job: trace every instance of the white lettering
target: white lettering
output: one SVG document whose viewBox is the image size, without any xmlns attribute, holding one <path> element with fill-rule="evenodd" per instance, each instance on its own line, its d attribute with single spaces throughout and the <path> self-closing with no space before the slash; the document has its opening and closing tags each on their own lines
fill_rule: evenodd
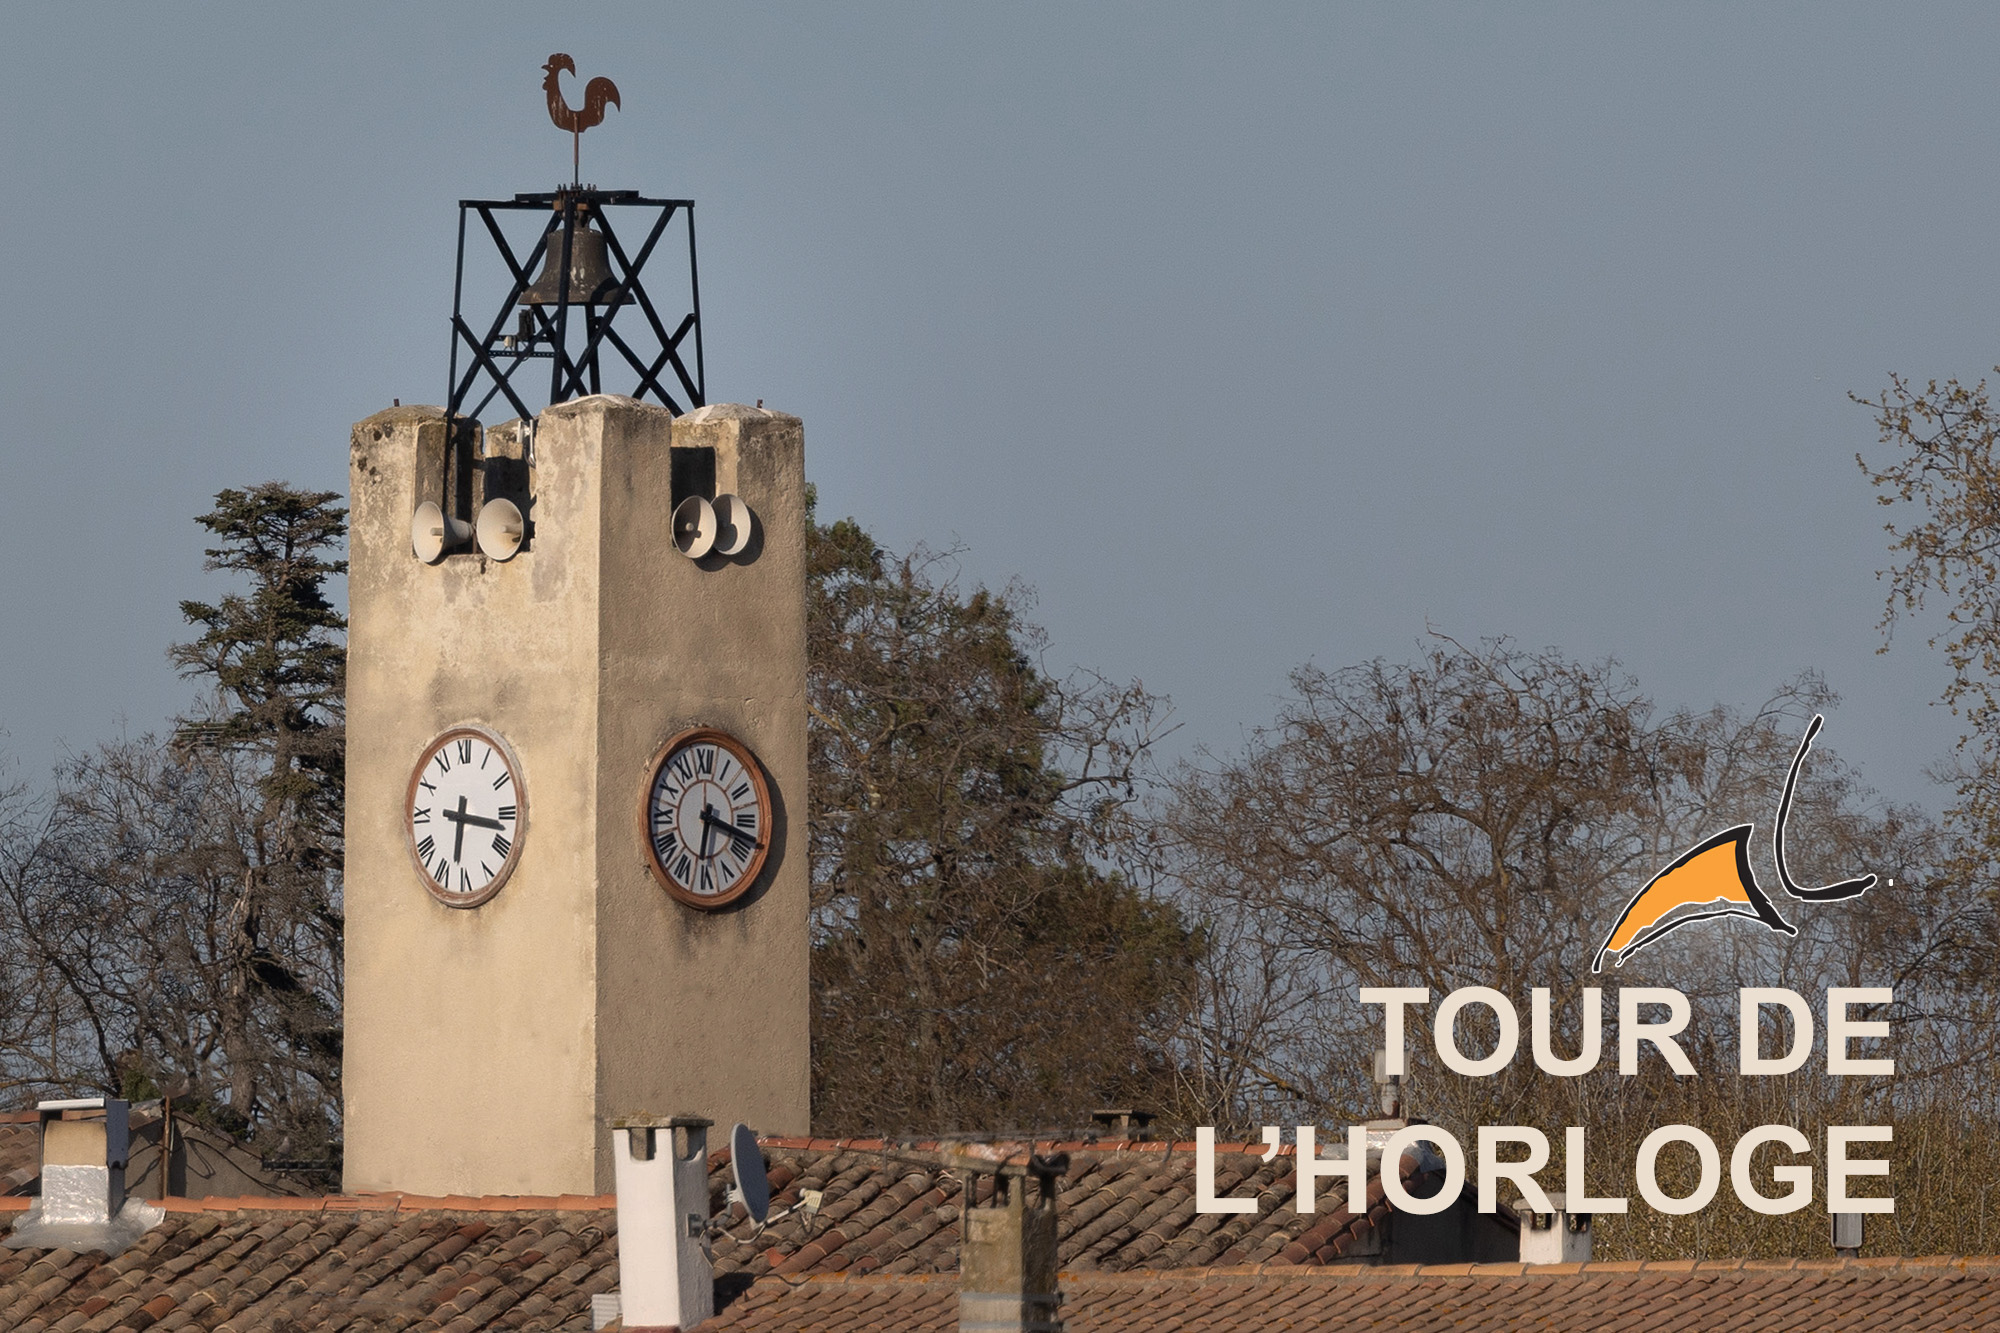
<svg viewBox="0 0 2000 1333">
<path fill-rule="evenodd" d="M 1828 1126 L 1826 1199 L 1828 1213 L 1891 1213 L 1895 1211 L 1893 1197 L 1852 1197 L 1847 1192 L 1847 1183 L 1851 1178 L 1866 1176 L 1889 1176 L 1889 1162 L 1884 1159 L 1850 1160 L 1847 1156 L 1848 1145 L 1858 1142 L 1893 1142 L 1893 1128 L 1889 1126 Z"/>
<path fill-rule="evenodd" d="M 1586 1191 L 1586 1133 L 1582 1127 L 1572 1126 L 1565 1130 L 1566 1153 L 1565 1172 L 1566 1193 L 1565 1206 L 1570 1213 L 1604 1214 L 1624 1214 L 1628 1208 L 1628 1199 L 1622 1196 L 1591 1198 Z"/>
<path fill-rule="evenodd" d="M 1753 988 L 1740 989 L 1740 1072 L 1744 1075 L 1778 1075 L 1790 1073 L 1803 1066 L 1810 1054 L 1813 1041 L 1814 1019 L 1808 1002 L 1796 992 L 1785 988 Z M 1766 1057 L 1761 1054 L 1761 1008 L 1765 1005 L 1783 1005 L 1791 1012 L 1794 1035 L 1790 1049 L 1783 1057 Z"/>
<path fill-rule="evenodd" d="M 1408 1004 L 1429 1004 L 1430 990 L 1420 987 L 1361 987 L 1357 995 L 1361 1004 L 1381 1004 L 1385 1006 L 1385 1076 L 1406 1076 L 1404 1008 Z"/>
<path fill-rule="evenodd" d="M 1196 1132 L 1196 1172 L 1197 1213 L 1222 1214 L 1247 1214 L 1256 1212 L 1259 1202 L 1254 1198 L 1218 1198 L 1215 1191 L 1215 1130 L 1213 1126 L 1198 1126 Z"/>
<path fill-rule="evenodd" d="M 1366 1212 L 1367 1184 L 1367 1129 L 1357 1125 L 1348 1128 L 1346 1157 L 1342 1158 L 1322 1158 L 1317 1155 L 1316 1132 L 1314 1126 L 1298 1126 L 1296 1132 L 1296 1181 L 1295 1211 L 1308 1216 L 1316 1211 L 1316 1185 L 1319 1178 L 1329 1176 L 1343 1177 L 1345 1182 L 1345 1202 L 1349 1212 L 1358 1215 Z"/>
<path fill-rule="evenodd" d="M 1531 990 L 1531 1044 L 1535 1063 L 1543 1072 L 1560 1077 L 1574 1077 L 1588 1072 L 1600 1061 L 1602 1045 L 1602 993 L 1598 988 L 1587 988 L 1581 991 L 1583 1033 L 1580 1054 L 1572 1059 L 1559 1059 L 1552 1051 L 1551 990 L 1539 987 Z"/>
<path fill-rule="evenodd" d="M 1858 988 L 1829 988 L 1827 1004 L 1827 1038 L 1828 1072 L 1834 1075 L 1892 1075 L 1895 1071 L 1894 1058 L 1855 1058 L 1848 1055 L 1848 1042 L 1862 1038 L 1888 1038 L 1890 1026 L 1886 1020 L 1858 1021 L 1848 1019 L 1847 1008 L 1853 1004 L 1893 1004 L 1893 990 L 1886 987 L 1863 987 Z"/>
<path fill-rule="evenodd" d="M 1812 1172 L 1809 1166 L 1795 1163 L 1774 1165 L 1771 1176 L 1777 1183 L 1790 1183 L 1791 1189 L 1776 1198 L 1760 1194 L 1751 1175 L 1752 1160 L 1756 1149 L 1766 1142 L 1778 1142 L 1794 1154 L 1810 1153 L 1810 1143 L 1804 1135 L 1793 1127 L 1777 1124 L 1766 1124 L 1748 1132 L 1737 1142 L 1731 1156 L 1730 1168 L 1732 1185 L 1738 1198 L 1745 1206 L 1758 1213 L 1775 1216 L 1795 1212 L 1808 1206 L 1812 1200 Z M 1746 1012 L 1754 1014 L 1746 999 Z"/>
<path fill-rule="evenodd" d="M 1540 1130 L 1523 1126 L 1480 1126 L 1477 1131 L 1477 1171 L 1478 1211 L 1485 1213 L 1497 1212 L 1497 1180 L 1510 1180 L 1533 1211 L 1547 1213 L 1556 1211 L 1532 1174 L 1547 1164 L 1550 1154 L 1548 1139 Z M 1520 1162 L 1499 1162 L 1496 1149 L 1502 1142 L 1523 1144 L 1528 1148 L 1528 1156 Z"/>
<path fill-rule="evenodd" d="M 1392 1135 L 1383 1148 L 1380 1172 L 1385 1198 L 1399 1212 L 1418 1215 L 1439 1213 L 1451 1207 L 1462 1192 L 1465 1182 L 1465 1160 L 1461 1147 L 1451 1134 L 1432 1125 L 1410 1125 Z M 1432 1143 L 1438 1150 L 1446 1166 L 1443 1186 L 1430 1198 L 1418 1198 L 1409 1194 L 1402 1181 L 1401 1157 L 1420 1141 Z"/>
<path fill-rule="evenodd" d="M 1620 1075 L 1630 1076 L 1638 1074 L 1638 1048 L 1641 1041 L 1652 1044 L 1677 1076 L 1694 1077 L 1697 1071 L 1673 1038 L 1685 1029 L 1691 1019 L 1691 1008 L 1686 996 L 1671 988 L 1623 988 L 1619 997 Z M 1663 1005 L 1669 1009 L 1669 1019 L 1659 1024 L 1641 1023 L 1639 1016 L 1640 1005 L 1649 1003 Z"/>
<path fill-rule="evenodd" d="M 1641 1142 L 1635 1163 L 1635 1173 L 1641 1197 L 1655 1210 L 1668 1215 L 1686 1215 L 1698 1211 L 1712 1201 L 1720 1184 L 1721 1166 L 1719 1153 L 1711 1138 L 1697 1127 L 1676 1123 L 1656 1129 Z M 1700 1177 L 1696 1188 L 1687 1196 L 1677 1199 L 1665 1193 L 1658 1184 L 1656 1175 L 1657 1157 L 1662 1148 L 1671 1142 L 1685 1142 L 1694 1147 L 1700 1162 Z"/>
<path fill-rule="evenodd" d="M 1490 1076 L 1500 1071 L 1511 1061 L 1518 1047 L 1518 1019 L 1515 1009 L 1505 995 L 1492 987 L 1474 986 L 1453 990 L 1438 1008 L 1434 1022 L 1437 1051 L 1441 1061 L 1454 1073 L 1470 1077 Z M 1475 1059 L 1467 1057 L 1458 1046 L 1456 1028 L 1459 1013 L 1469 1004 L 1483 1004 L 1495 1012 L 1498 1025 L 1498 1037 L 1494 1050 L 1486 1057 Z"/>
</svg>

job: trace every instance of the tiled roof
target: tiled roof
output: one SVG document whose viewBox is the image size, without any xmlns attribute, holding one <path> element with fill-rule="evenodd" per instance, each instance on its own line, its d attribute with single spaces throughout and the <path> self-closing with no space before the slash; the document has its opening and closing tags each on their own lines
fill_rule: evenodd
<svg viewBox="0 0 2000 1333">
<path fill-rule="evenodd" d="M 1193 1144 L 1118 1142 L 1041 1144 L 1042 1150 L 1072 1154 L 1059 1194 L 1059 1265 L 1070 1272 L 1164 1269 L 1241 1263 L 1322 1264 L 1336 1262 L 1365 1239 L 1387 1211 L 1378 1185 L 1372 1187 L 1366 1216 L 1349 1215 L 1338 1183 L 1324 1181 L 1316 1217 L 1293 1212 L 1292 1147 L 1286 1146 L 1265 1163 L 1262 1145 L 1217 1145 L 1217 1193 L 1259 1198 L 1255 1214 L 1198 1214 L 1195 1209 Z M 763 1139 L 776 1215 L 800 1200 L 802 1190 L 824 1191 L 816 1214 L 793 1213 L 757 1234 L 746 1220 L 738 1220 L 715 1246 L 717 1274 L 797 1276 L 833 1272 L 910 1274 L 958 1272 L 958 1223 L 965 1183 L 950 1173 L 896 1162 L 883 1140 Z M 713 1209 L 721 1209 L 729 1176 L 726 1151 L 709 1159 Z M 992 1177 L 975 1181 L 977 1204 L 990 1197 Z"/>
<path fill-rule="evenodd" d="M 269 1330 L 274 1333 L 326 1330 L 452 1329 L 589 1330 L 590 1296 L 618 1285 L 612 1214 L 604 1210 L 500 1211 L 398 1210 L 393 1201 L 277 1199 L 178 1204 L 165 1221 L 114 1260 L 95 1253 L 0 1249 L 0 1328 L 13 1333 L 109 1333 L 113 1330 Z"/>
<path fill-rule="evenodd" d="M 420 1200 L 369 1199 L 180 1201 L 168 1220 L 115 1260 L 63 1251 L 0 1250 L 0 1327 L 15 1333 L 112 1333 L 116 1330 L 412 1331 L 588 1330 L 590 1296 L 617 1287 L 613 1214 L 582 1197 L 526 1210 L 516 1200 L 478 1200 L 476 1210 L 430 1208 Z M 2000 1328 L 2000 1258 L 1706 1263 L 1595 1264 L 1584 1266 L 1310 1267 L 1276 1264 L 1064 1274 L 1064 1317 L 1071 1333 L 1150 1333 L 1154 1330 L 1455 1330 L 1459 1333 L 1579 1333 L 1606 1328 L 1766 1331 L 1854 1328 L 1878 1332 Z M 702 1329 L 715 1332 L 952 1330 L 957 1316 L 955 1275 L 822 1273 L 811 1277 L 718 1278 L 719 1314 Z"/>
<path fill-rule="evenodd" d="M 2000 1258 L 1710 1264 L 1601 1264 L 1524 1269 L 1521 1265 L 1377 1268 L 1236 1267 L 1174 1272 L 1064 1274 L 1062 1315 L 1069 1333 L 1257 1333 L 1278 1328 L 1300 1333 L 1357 1333 L 1423 1330 L 1457 1333 L 1596 1333 L 1608 1329 L 1718 1333 L 1816 1333 L 1844 1328 L 1886 1333 L 1922 1330 L 1991 1330 L 2000 1326 Z M 786 1282 L 770 1279 L 755 1283 L 700 1328 L 711 1333 L 851 1333 L 954 1329 L 957 1317 L 956 1282 L 939 1277 L 842 1277 Z"/>
<path fill-rule="evenodd" d="M 1334 1196 L 1313 1219 L 1292 1214 L 1289 1158 L 1222 1148 L 1217 1175 L 1223 1192 L 1263 1197 L 1257 1215 L 1196 1215 L 1187 1144 L 1076 1144 L 1060 1201 L 1064 1315 L 1071 1333 L 1166 1329 L 1331 1329 L 1574 1330 L 1605 1328 L 1894 1330 L 2000 1328 L 2000 1259 L 1560 1266 L 1323 1267 L 1363 1234 Z M 591 1295 L 618 1288 L 615 1209 L 609 1197 L 482 1198 L 386 1196 L 167 1200 L 168 1219 L 119 1256 L 0 1248 L 0 1329 L 36 1333 L 113 1333 L 117 1330 L 400 1330 L 588 1330 Z M 824 1191 L 815 1214 L 794 1213 L 758 1233 L 739 1211 L 715 1247 L 719 1313 L 703 1330 L 899 1330 L 955 1327 L 959 1179 L 894 1161 L 877 1142 L 773 1139 L 763 1142 L 779 1211 L 808 1190 Z M 723 1208 L 729 1173 L 725 1154 L 711 1157 L 712 1206 Z M 1 1221 L 28 1201 L 0 1200 Z"/>
</svg>

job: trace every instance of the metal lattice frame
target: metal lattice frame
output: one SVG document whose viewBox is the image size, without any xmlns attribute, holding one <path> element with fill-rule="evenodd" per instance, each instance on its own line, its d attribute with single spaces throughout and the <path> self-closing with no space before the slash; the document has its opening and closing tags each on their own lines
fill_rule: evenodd
<svg viewBox="0 0 2000 1333">
<path fill-rule="evenodd" d="M 515 196 L 512 200 L 460 200 L 447 419 L 476 418 L 496 396 L 503 397 L 521 419 L 536 415 L 514 380 L 522 367 L 535 360 L 551 361 L 548 405 L 603 391 L 601 357 L 608 345 L 638 377 L 632 397 L 651 396 L 677 415 L 706 402 L 692 200 L 645 199 L 633 191 L 603 191 L 588 186 Z M 466 320 L 463 309 L 467 222 L 469 213 L 481 221 L 514 281 L 482 337 Z M 641 272 L 676 217 L 686 218 L 690 309 L 670 331 L 640 279 Z M 615 283 L 595 306 L 572 300 L 569 288 L 573 237 L 583 212 L 593 215 L 605 240 Z M 495 214 L 528 210 L 547 211 L 550 220 L 526 256 L 517 257 Z M 553 245 L 561 251 L 556 304 L 517 306 Z M 612 224 L 610 209 L 653 211 L 639 220 L 645 229 L 643 242 L 629 255 Z M 629 309 L 641 316 L 659 351 L 648 356 L 613 324 L 620 311 Z M 584 322 L 581 346 L 571 350 L 571 307 Z M 681 351 L 692 337 L 692 374 Z M 460 371 L 460 349 L 469 350 L 470 362 Z M 486 391 L 465 408 L 483 382 Z M 661 379 L 670 373 L 673 393 Z M 521 321 L 510 333 L 510 316 Z"/>
</svg>

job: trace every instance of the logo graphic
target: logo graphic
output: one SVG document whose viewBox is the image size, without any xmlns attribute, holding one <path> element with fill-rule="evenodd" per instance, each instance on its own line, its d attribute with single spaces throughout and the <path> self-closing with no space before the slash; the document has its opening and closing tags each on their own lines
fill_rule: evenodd
<svg viewBox="0 0 2000 1333">
<path fill-rule="evenodd" d="M 1748 842 L 1756 826 L 1752 823 L 1735 826 L 1708 839 L 1663 869 L 1630 900 L 1593 960 L 1592 972 L 1600 972 L 1606 953 L 1616 954 L 1614 967 L 1677 928 L 1698 921 L 1734 916 L 1752 918 L 1783 935 L 1797 935 L 1797 928 L 1786 921 L 1757 882 L 1748 858 Z M 1791 764 L 1775 822 L 1773 843 L 1778 879 L 1789 896 L 1805 902 L 1836 901 L 1860 896 L 1877 883 L 1873 873 L 1817 889 L 1801 889 L 1791 879 L 1785 861 L 1784 832 L 1801 767 L 1824 718 L 1815 714 Z"/>
</svg>

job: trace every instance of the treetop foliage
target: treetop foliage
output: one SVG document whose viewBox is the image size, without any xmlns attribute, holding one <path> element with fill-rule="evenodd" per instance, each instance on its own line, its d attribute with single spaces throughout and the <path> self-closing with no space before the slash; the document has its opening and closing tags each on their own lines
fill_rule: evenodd
<svg viewBox="0 0 2000 1333">
<path fill-rule="evenodd" d="M 1138 684 L 1117 689 L 1091 677 L 1059 681 L 1040 669 L 1041 634 L 1019 616 L 1017 591 L 959 590 L 943 557 L 923 551 L 892 560 L 851 520 L 811 526 L 808 635 L 814 928 L 814 1123 L 840 1132 L 1076 1126 L 1094 1105 L 1163 1093 L 1163 1053 L 1197 943 L 1173 906 L 1144 894 L 1100 859 L 1116 840 L 1135 789 L 1135 767 L 1156 732 L 1158 705 Z"/>
</svg>

